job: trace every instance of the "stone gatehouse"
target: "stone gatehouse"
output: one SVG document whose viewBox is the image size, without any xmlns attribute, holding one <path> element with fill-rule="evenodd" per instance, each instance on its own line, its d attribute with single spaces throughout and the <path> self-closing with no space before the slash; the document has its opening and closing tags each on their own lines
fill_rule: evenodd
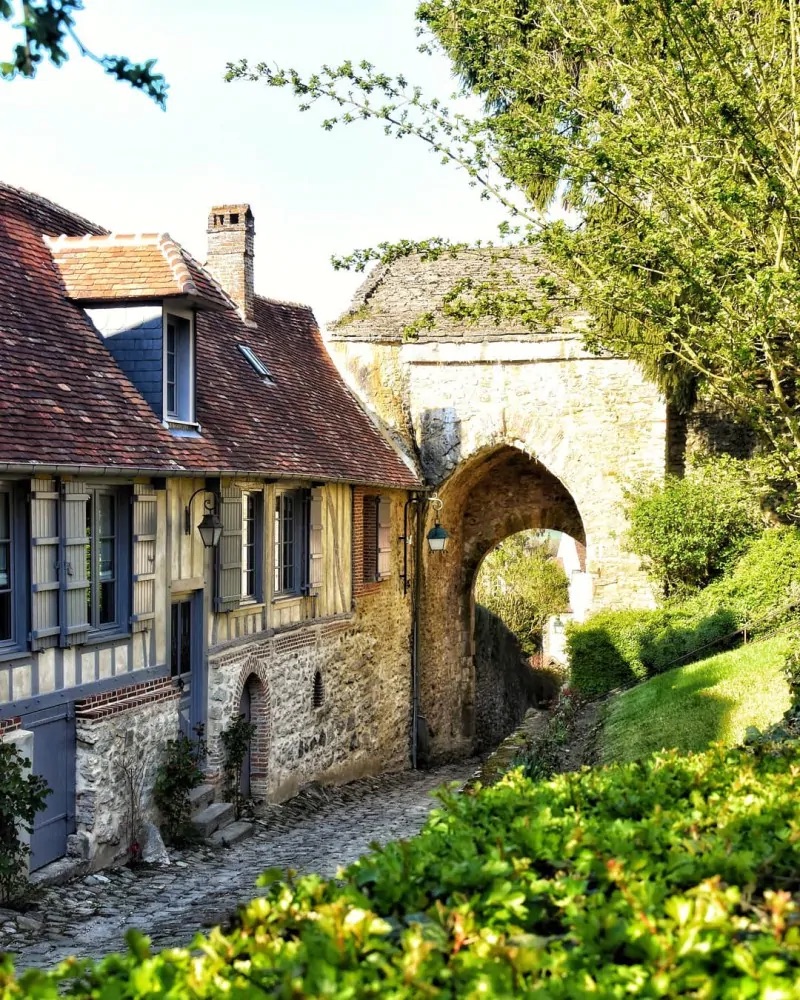
<svg viewBox="0 0 800 1000">
<path fill-rule="evenodd" d="M 346 377 L 398 445 L 419 462 L 426 483 L 437 490 L 444 505 L 440 517 L 452 537 L 444 554 L 425 554 L 423 595 L 420 613 L 420 709 L 430 730 L 435 758 L 467 752 L 472 743 L 477 716 L 472 594 L 475 575 L 485 554 L 506 536 L 527 528 L 554 528 L 565 532 L 586 546 L 586 569 L 591 578 L 594 608 L 651 604 L 653 595 L 636 558 L 624 548 L 626 526 L 621 503 L 626 484 L 665 475 L 670 434 L 666 402 L 633 363 L 612 356 L 596 357 L 582 349 L 582 315 L 565 313 L 538 335 L 503 322 L 472 325 L 447 317 L 442 300 L 457 280 L 480 279 L 490 265 L 473 254 L 426 262 L 408 257 L 374 273 L 360 291 L 350 311 L 328 332 L 328 346 Z"/>
</svg>

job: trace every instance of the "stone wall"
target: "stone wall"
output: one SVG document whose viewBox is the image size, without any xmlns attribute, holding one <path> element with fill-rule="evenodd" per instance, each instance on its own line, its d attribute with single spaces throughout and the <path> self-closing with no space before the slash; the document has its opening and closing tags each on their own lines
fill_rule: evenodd
<svg viewBox="0 0 800 1000">
<path fill-rule="evenodd" d="M 312 781 L 336 784 L 366 775 L 401 769 L 408 763 L 410 722 L 409 605 L 395 576 L 359 598 L 354 614 L 279 631 L 271 637 L 229 644 L 209 657 L 209 767 L 213 774 L 221 770 L 220 732 L 238 715 L 242 691 L 249 684 L 251 717 L 257 728 L 251 754 L 251 787 L 254 797 L 274 802 L 284 800 Z"/>
<path fill-rule="evenodd" d="M 152 798 L 155 776 L 167 740 L 175 738 L 178 733 L 177 692 L 168 678 L 76 703 L 76 832 L 69 840 L 69 854 L 88 861 L 91 870 L 127 860 L 131 839 L 139 834 L 135 814 L 141 819 L 156 819 Z"/>
<path fill-rule="evenodd" d="M 474 748 L 478 752 L 493 748 L 520 724 L 528 709 L 537 705 L 537 687 L 533 672 L 514 635 L 498 617 L 482 606 L 475 605 L 475 636 L 476 718 Z"/>
</svg>

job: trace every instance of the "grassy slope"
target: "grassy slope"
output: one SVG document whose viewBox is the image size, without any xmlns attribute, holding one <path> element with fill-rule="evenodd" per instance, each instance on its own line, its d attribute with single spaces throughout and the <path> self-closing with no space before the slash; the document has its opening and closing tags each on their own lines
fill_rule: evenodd
<svg viewBox="0 0 800 1000">
<path fill-rule="evenodd" d="M 616 696 L 609 704 L 600 743 L 601 760 L 605 763 L 637 760 L 651 752 L 666 748 L 674 748 L 686 752 L 703 750 L 718 739 L 731 746 L 742 741 L 748 726 L 763 728 L 780 719 L 790 703 L 788 688 L 782 673 L 783 661 L 788 649 L 787 637 L 777 636 L 744 646 L 662 674 Z"/>
</svg>

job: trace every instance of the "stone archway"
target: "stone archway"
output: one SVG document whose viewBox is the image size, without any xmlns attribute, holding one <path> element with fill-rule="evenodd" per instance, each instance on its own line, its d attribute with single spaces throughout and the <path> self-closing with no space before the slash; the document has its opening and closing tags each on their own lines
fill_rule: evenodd
<svg viewBox="0 0 800 1000">
<path fill-rule="evenodd" d="M 484 558 L 500 541 L 522 530 L 547 528 L 562 531 L 585 547 L 587 539 L 583 518 L 569 489 L 540 462 L 515 446 L 503 445 L 483 451 L 458 469 L 438 491 L 444 503 L 442 517 L 452 537 L 444 554 L 426 554 L 423 565 L 423 600 L 421 610 L 420 708 L 430 730 L 432 755 L 438 759 L 472 750 L 477 718 L 481 710 L 476 691 L 474 629 L 474 579 Z M 506 733 L 496 733 L 500 740 Z"/>
</svg>

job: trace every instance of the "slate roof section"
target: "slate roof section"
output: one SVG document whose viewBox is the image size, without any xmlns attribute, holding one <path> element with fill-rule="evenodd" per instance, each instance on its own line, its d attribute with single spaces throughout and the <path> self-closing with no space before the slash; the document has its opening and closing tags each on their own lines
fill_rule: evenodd
<svg viewBox="0 0 800 1000">
<path fill-rule="evenodd" d="M 63 279 L 44 238 L 65 235 L 90 245 L 116 246 L 103 229 L 41 198 L 0 183 L 0 466 L 62 466 L 159 472 L 248 473 L 283 479 L 330 480 L 412 489 L 421 481 L 386 440 L 346 386 L 326 350 L 310 308 L 256 297 L 256 325 L 247 325 L 219 287 L 182 248 L 177 251 L 198 291 L 225 304 L 225 309 L 200 311 L 197 320 L 197 418 L 203 431 L 197 439 L 172 435 L 118 366 L 80 306 L 66 296 Z M 268 366 L 276 383 L 270 386 L 257 374 L 239 350 L 240 343 L 251 347 Z"/>
<path fill-rule="evenodd" d="M 231 308 L 230 300 L 202 267 L 167 234 L 151 233 L 147 234 L 121 234 L 45 237 L 68 298 L 86 304 L 141 301 L 178 297 L 188 297 L 201 307 L 223 309 Z"/>
</svg>

